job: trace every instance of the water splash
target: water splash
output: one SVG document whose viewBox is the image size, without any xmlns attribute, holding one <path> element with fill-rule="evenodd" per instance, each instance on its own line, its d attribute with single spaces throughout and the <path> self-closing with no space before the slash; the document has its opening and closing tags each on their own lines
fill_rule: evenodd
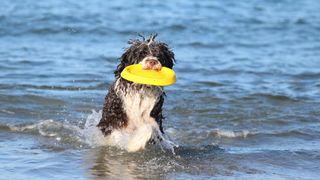
<svg viewBox="0 0 320 180">
<path fill-rule="evenodd" d="M 94 110 L 92 110 L 92 113 L 87 117 L 84 129 L 83 130 L 83 135 L 85 142 L 91 146 L 92 147 L 102 146 L 106 146 L 107 142 L 104 136 L 100 130 L 100 129 L 96 127 L 96 126 L 100 120 L 102 115 L 102 111 L 101 110 L 97 112 Z M 161 133 L 158 129 L 154 129 L 152 136 L 155 142 L 155 144 L 159 146 L 162 151 L 169 151 L 173 153 L 174 155 L 174 147 L 178 147 L 179 146 L 172 141 L 170 139 L 167 135 Z M 120 142 L 116 145 L 120 148 L 125 149 L 122 143 Z"/>
<path fill-rule="evenodd" d="M 82 132 L 83 137 L 85 142 L 91 146 L 92 147 L 104 146 L 107 145 L 104 136 L 98 127 L 95 126 L 99 123 L 99 122 L 102 116 L 102 112 L 101 110 L 97 112 L 94 110 L 92 110 L 92 113 L 88 115 L 84 128 Z"/>
</svg>

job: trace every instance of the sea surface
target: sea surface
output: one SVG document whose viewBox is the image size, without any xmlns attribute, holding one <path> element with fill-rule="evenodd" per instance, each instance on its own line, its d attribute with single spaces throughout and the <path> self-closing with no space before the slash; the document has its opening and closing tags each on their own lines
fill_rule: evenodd
<svg viewBox="0 0 320 180">
<path fill-rule="evenodd" d="M 38 1 L 34 0 L 1 0 L 0 5 L 0 180 L 21 179 L 189 179 L 319 179 L 320 173 L 320 2 L 316 0 L 275 0 L 211 1 L 155 0 L 151 1 L 55 0 Z M 164 124 L 165 132 L 179 147 L 173 152 L 164 152 L 156 146 L 148 146 L 147 150 L 135 153 L 128 153 L 123 150 L 106 146 L 95 125 L 99 120 L 107 89 L 114 79 L 113 72 L 119 62 L 118 59 L 128 46 L 127 41 L 138 37 L 138 33 L 148 35 L 154 32 L 159 33 L 158 40 L 167 42 L 175 53 L 177 62 L 174 68 L 177 75 L 177 84 L 165 88 L 167 93 L 164 108 L 165 119 Z"/>
</svg>

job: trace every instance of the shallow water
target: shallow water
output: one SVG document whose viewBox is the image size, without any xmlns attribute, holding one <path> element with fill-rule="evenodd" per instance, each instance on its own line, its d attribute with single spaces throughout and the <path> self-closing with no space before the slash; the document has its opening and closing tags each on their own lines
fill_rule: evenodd
<svg viewBox="0 0 320 180">
<path fill-rule="evenodd" d="M 24 179 L 28 177 L 35 179 L 64 179 L 68 178 L 89 179 L 117 178 L 126 179 L 234 179 L 317 179 L 320 174 L 320 121 L 319 117 L 320 77 L 320 4 L 317 0 L 299 1 L 258 1 L 250 0 L 237 2 L 229 1 L 220 2 L 200 1 L 105 2 L 96 0 L 92 1 L 15 1 L 3 0 L 0 9 L 0 179 Z M 143 152 L 131 153 L 105 146 L 99 133 L 92 124 L 98 120 L 100 115 L 94 111 L 100 111 L 109 85 L 113 80 L 113 71 L 128 39 L 134 38 L 141 33 L 159 32 L 159 40 L 165 40 L 174 50 L 177 61 L 175 68 L 178 78 L 177 84 L 166 88 L 167 94 L 165 105 L 165 132 L 176 143 L 180 145 L 173 154 L 152 146 Z"/>
</svg>

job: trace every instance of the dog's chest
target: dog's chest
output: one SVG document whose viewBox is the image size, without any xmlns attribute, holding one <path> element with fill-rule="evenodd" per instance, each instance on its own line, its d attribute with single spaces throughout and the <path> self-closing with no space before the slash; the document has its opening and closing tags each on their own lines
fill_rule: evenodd
<svg viewBox="0 0 320 180">
<path fill-rule="evenodd" d="M 130 91 L 123 96 L 123 100 L 124 108 L 128 117 L 129 121 L 129 123 L 128 121 L 129 127 L 134 128 L 140 125 L 147 123 L 153 123 L 154 119 L 150 117 L 150 114 L 152 110 L 157 102 L 160 96 L 160 92 L 159 89 L 153 88 L 143 88 L 137 91 Z"/>
</svg>

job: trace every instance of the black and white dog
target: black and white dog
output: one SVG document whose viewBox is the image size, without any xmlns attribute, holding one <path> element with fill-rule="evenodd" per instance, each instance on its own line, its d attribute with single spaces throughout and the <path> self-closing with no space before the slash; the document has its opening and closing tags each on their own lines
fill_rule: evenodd
<svg viewBox="0 0 320 180">
<path fill-rule="evenodd" d="M 126 66 L 140 63 L 144 69 L 160 70 L 164 66 L 172 69 L 175 62 L 174 54 L 170 49 L 166 43 L 155 41 L 156 35 L 152 35 L 147 39 L 143 38 L 129 41 L 130 47 L 126 49 L 120 59 L 120 63 L 114 73 L 116 79 L 109 89 L 109 91 L 105 98 L 102 116 L 98 126 L 105 136 L 109 145 L 118 146 L 131 152 L 137 151 L 145 148 L 145 146 L 148 142 L 157 141 L 162 141 L 161 137 L 164 133 L 162 125 L 163 116 L 162 111 L 165 93 L 163 87 L 157 86 L 139 84 L 131 82 L 121 78 L 120 74 Z"/>
</svg>

